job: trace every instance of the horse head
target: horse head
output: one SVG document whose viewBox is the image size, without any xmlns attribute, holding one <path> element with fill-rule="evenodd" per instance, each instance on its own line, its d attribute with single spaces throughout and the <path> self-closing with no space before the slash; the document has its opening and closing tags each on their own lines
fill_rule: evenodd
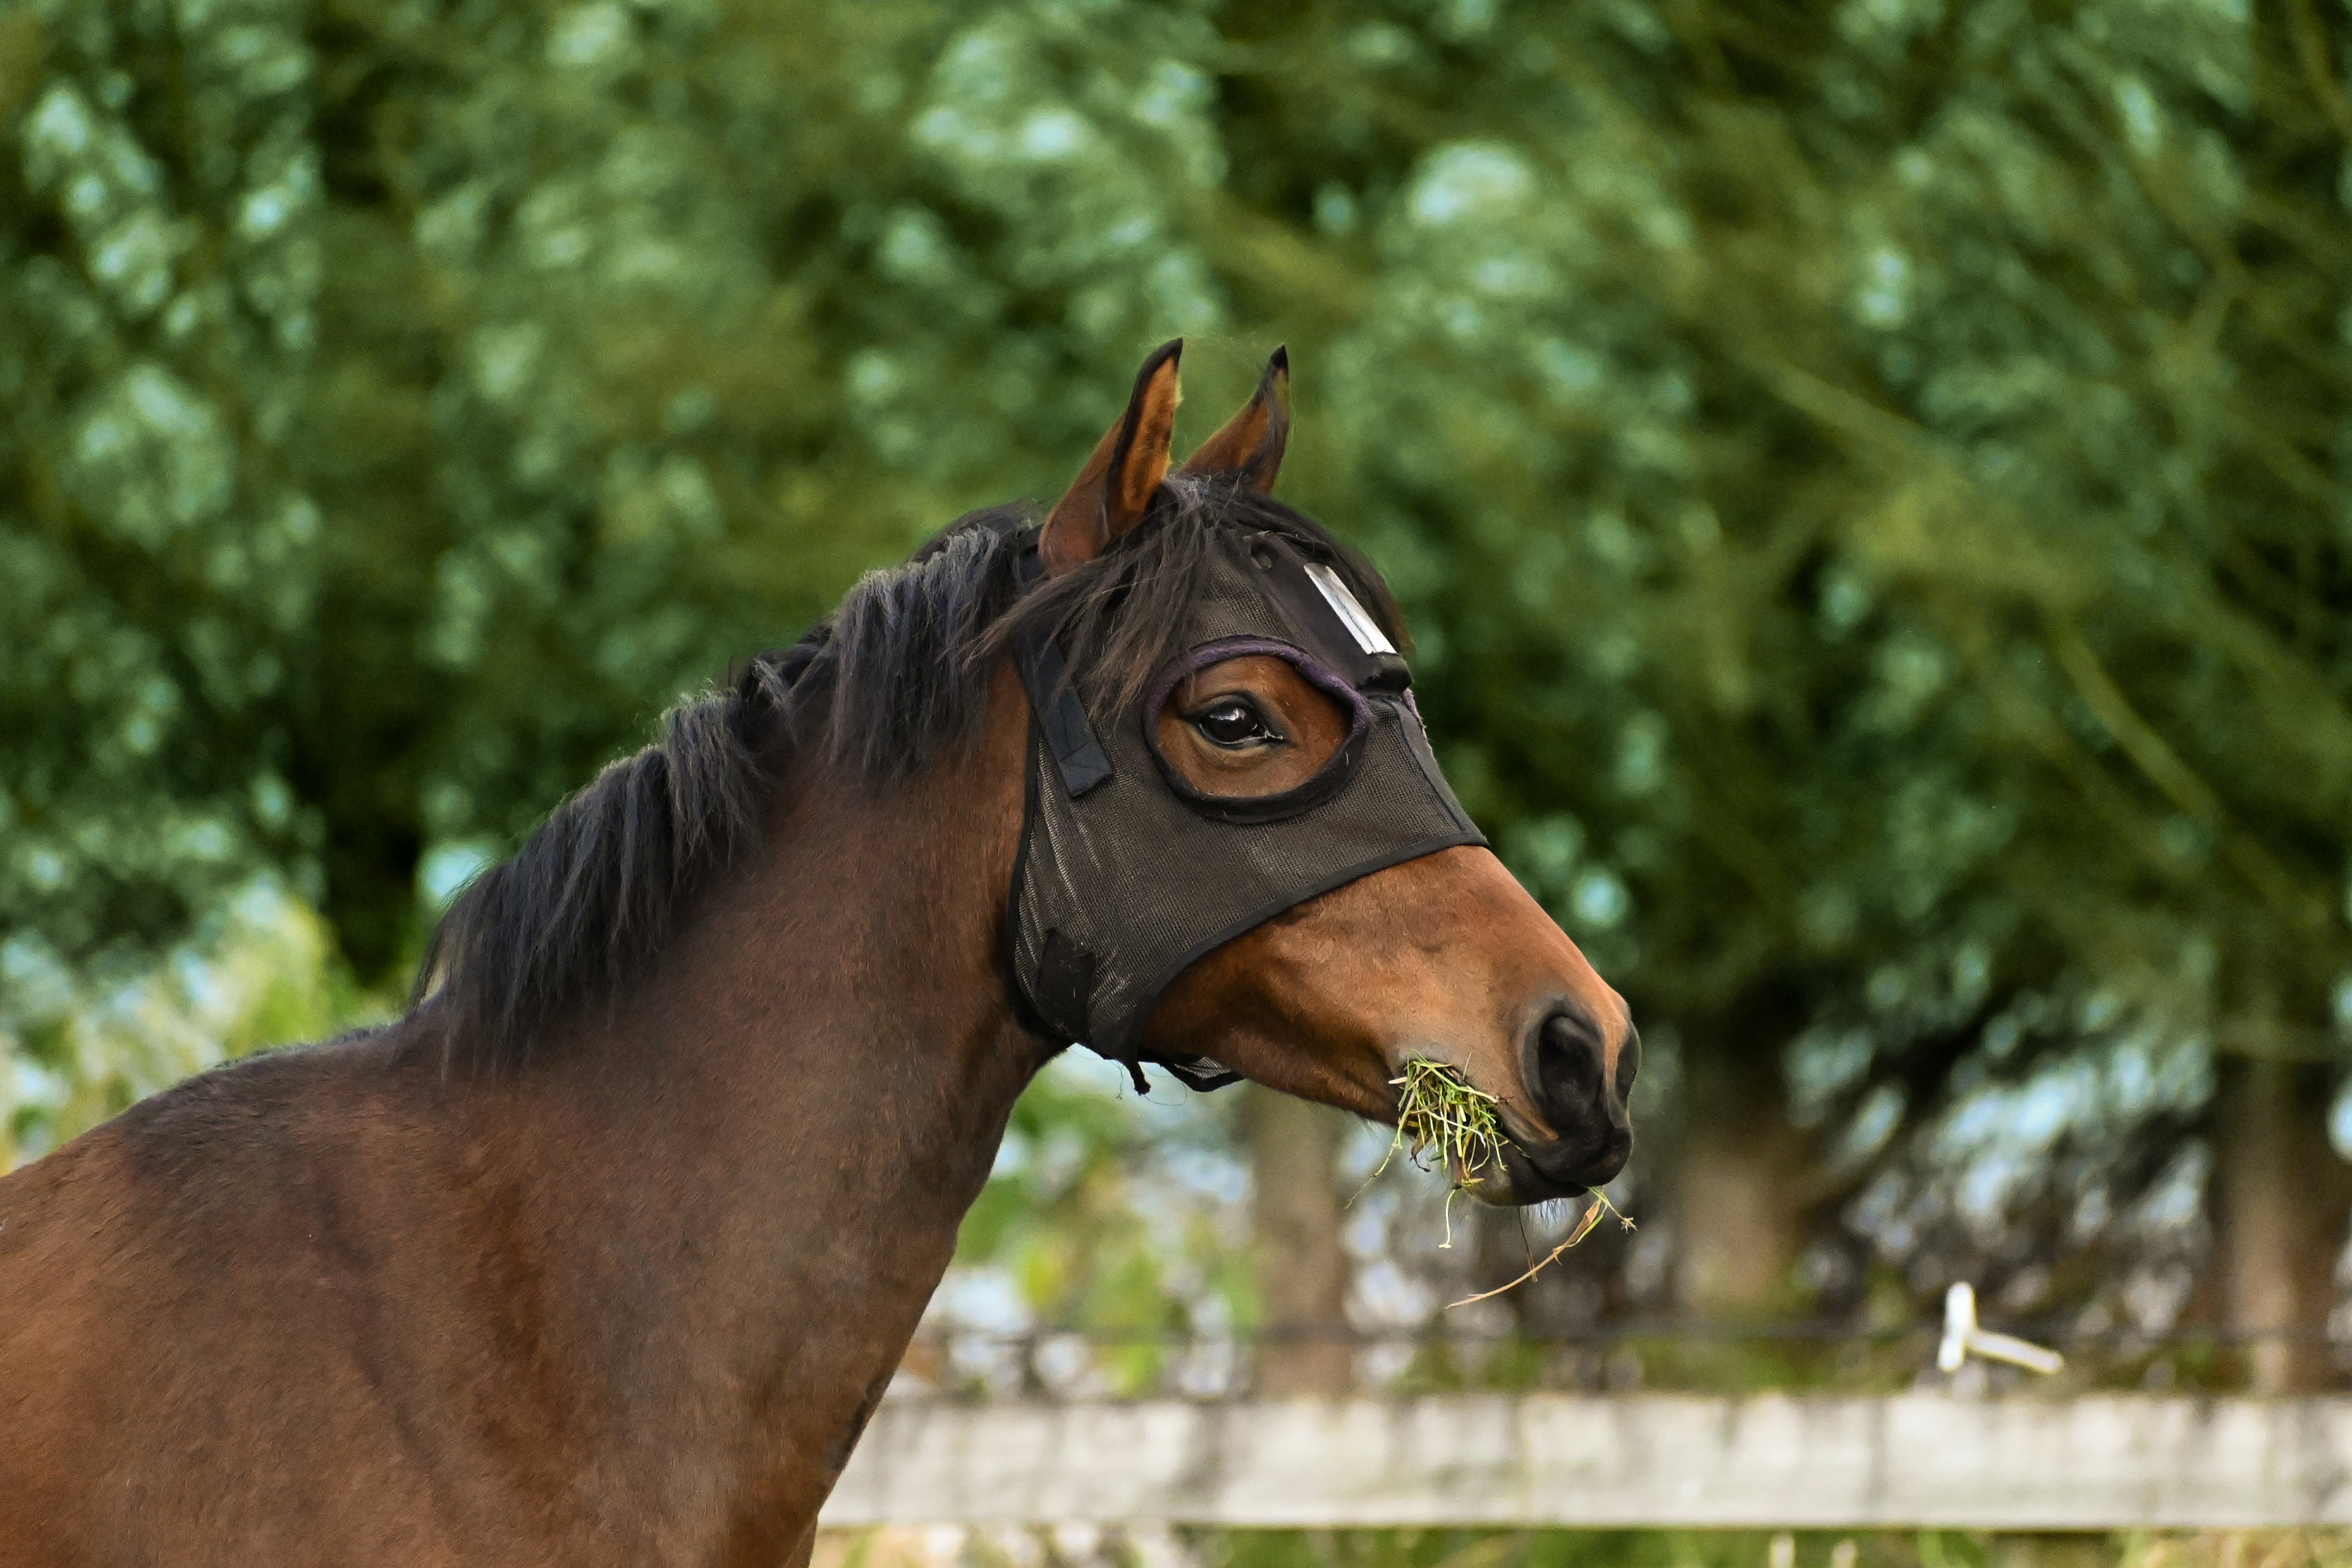
<svg viewBox="0 0 2352 1568">
<path fill-rule="evenodd" d="M 1029 808 L 1007 939 L 1017 996 L 1033 1027 L 1129 1064 L 1161 1062 L 1201 1088 L 1238 1077 L 1385 1121 L 1398 1116 L 1397 1080 L 1414 1058 L 1446 1065 L 1495 1101 L 1505 1139 L 1500 1173 L 1484 1172 L 1470 1190 L 1490 1203 L 1522 1204 L 1572 1194 L 1615 1176 L 1632 1147 L 1626 1099 L 1638 1067 L 1639 1043 L 1625 1003 L 1497 859 L 1447 788 L 1422 727 L 1392 600 L 1370 565 L 1313 521 L 1269 499 L 1288 436 L 1287 358 L 1278 350 L 1247 404 L 1180 468 L 1171 470 L 1181 342 L 1146 360 L 1126 408 L 1044 524 L 1024 567 L 1033 584 L 1008 632 L 1034 705 Z"/>
</svg>

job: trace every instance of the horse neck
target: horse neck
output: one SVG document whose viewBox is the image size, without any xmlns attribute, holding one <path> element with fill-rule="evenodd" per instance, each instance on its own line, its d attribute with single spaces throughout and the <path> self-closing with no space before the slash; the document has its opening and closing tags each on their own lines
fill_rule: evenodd
<svg viewBox="0 0 2352 1568">
<path fill-rule="evenodd" d="M 1021 826 L 1027 708 L 1008 669 L 991 685 L 989 721 L 976 746 L 879 798 L 858 798 L 813 772 L 779 804 L 758 863 L 714 897 L 642 991 L 603 1026 L 513 1086 L 529 1102 L 498 1163 L 530 1184 L 532 1226 L 550 1247 L 563 1247 L 581 1297 L 612 1382 L 679 1389 L 670 1424 L 706 1433 L 738 1428 L 751 1443 L 740 1463 L 774 1475 L 813 1468 L 790 1463 L 795 1448 L 839 1443 L 816 1468 L 838 1463 L 864 1406 L 893 1370 L 952 1252 L 957 1224 L 985 1180 L 1013 1101 L 1045 1054 L 1010 1017 L 997 952 Z M 765 1412 L 792 1411 L 793 1426 L 760 1436 Z"/>
</svg>

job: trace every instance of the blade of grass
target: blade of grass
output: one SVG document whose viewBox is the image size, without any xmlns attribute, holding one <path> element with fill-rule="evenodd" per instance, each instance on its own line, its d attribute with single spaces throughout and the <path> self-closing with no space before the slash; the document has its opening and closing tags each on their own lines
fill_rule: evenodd
<svg viewBox="0 0 2352 1568">
<path fill-rule="evenodd" d="M 1400 1089 L 1396 1134 L 1374 1177 L 1383 1172 L 1401 1148 L 1420 1169 L 1430 1169 L 1423 1157 L 1433 1152 L 1441 1162 L 1458 1173 L 1461 1185 L 1475 1185 L 1485 1169 L 1500 1163 L 1501 1136 L 1495 1097 L 1475 1088 L 1453 1066 L 1421 1058 L 1407 1061 L 1402 1076 L 1390 1081 Z"/>
</svg>

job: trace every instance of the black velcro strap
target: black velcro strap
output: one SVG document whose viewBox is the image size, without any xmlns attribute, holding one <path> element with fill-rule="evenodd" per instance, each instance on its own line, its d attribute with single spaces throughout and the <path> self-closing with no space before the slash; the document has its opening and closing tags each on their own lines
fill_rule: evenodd
<svg viewBox="0 0 2352 1568">
<path fill-rule="evenodd" d="M 1113 768 L 1087 718 L 1083 704 L 1069 679 L 1062 652 L 1050 635 L 1034 631 L 1014 639 L 1014 657 L 1039 729 L 1054 757 L 1069 797 L 1079 798 L 1112 776 Z M 1024 547 L 1019 558 L 1019 574 L 1024 582 L 1035 578 L 1044 569 L 1034 542 Z"/>
<path fill-rule="evenodd" d="M 1040 731 L 1055 758 L 1067 794 L 1073 798 L 1080 797 L 1112 776 L 1112 765 L 1090 726 L 1082 703 L 1068 679 L 1061 650 L 1049 636 L 1032 632 L 1016 639 L 1016 658 Z"/>
<path fill-rule="evenodd" d="M 1242 1075 L 1225 1068 L 1204 1056 L 1179 1059 L 1171 1058 L 1150 1058 L 1192 1089 L 1201 1092 L 1207 1092 L 1242 1081 Z"/>
</svg>

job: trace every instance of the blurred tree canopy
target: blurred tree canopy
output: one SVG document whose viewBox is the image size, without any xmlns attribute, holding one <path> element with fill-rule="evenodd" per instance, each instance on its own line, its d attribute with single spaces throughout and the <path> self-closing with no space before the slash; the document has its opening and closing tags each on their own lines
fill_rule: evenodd
<svg viewBox="0 0 2352 1568">
<path fill-rule="evenodd" d="M 2352 976 L 2352 26 L 2329 0 L 1388 5 L 902 0 L 7 0 L 0 56 L 0 1028 L 25 1064 L 76 1082 L 115 1071 L 88 1019 L 159 954 L 227 929 L 257 884 L 319 912 L 357 984 L 396 984 L 435 902 L 700 679 L 796 633 L 853 580 L 971 506 L 1059 488 L 1150 342 L 1184 331 L 1200 433 L 1286 339 L 1301 407 L 1285 495 L 1367 545 L 1409 607 L 1423 690 L 1453 779 L 1515 868 L 1633 1000 L 1675 1083 L 1677 1299 L 1704 1308 L 1857 1299 L 1884 1265 L 1925 1289 L 1957 1271 L 2155 1326 L 2182 1312 L 2209 1229 L 2294 1238 L 2221 1271 L 2214 1312 L 2324 1319 L 2347 1207 L 2325 1127 Z"/>
</svg>

